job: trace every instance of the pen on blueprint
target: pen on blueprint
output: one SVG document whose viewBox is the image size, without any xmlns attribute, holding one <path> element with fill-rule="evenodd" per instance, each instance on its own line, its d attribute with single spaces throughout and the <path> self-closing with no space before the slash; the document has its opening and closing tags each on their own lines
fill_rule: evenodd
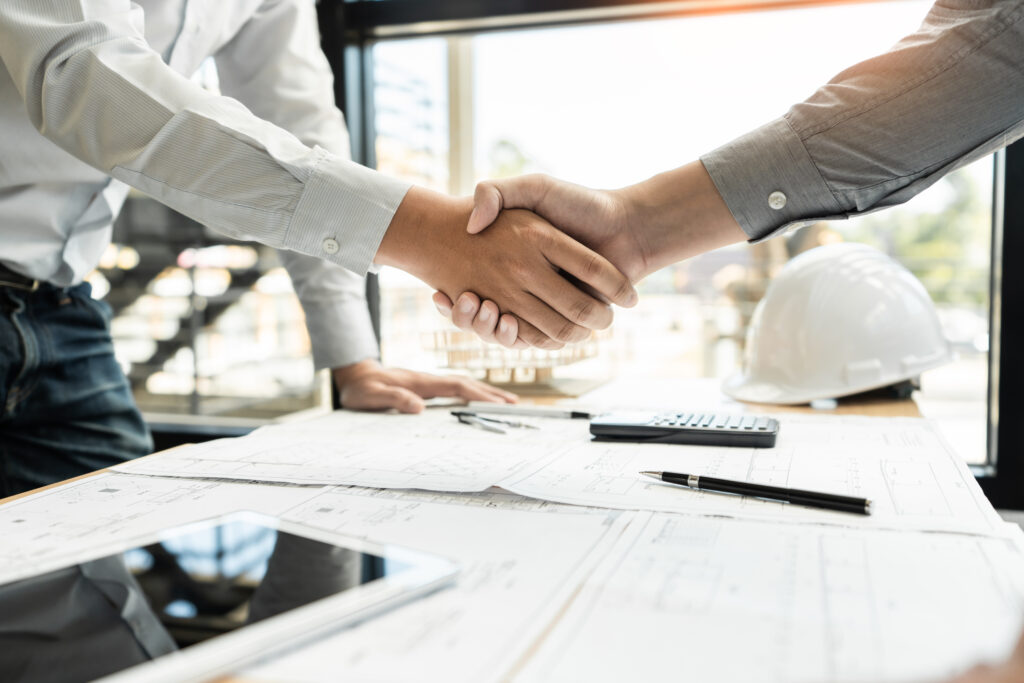
<svg viewBox="0 0 1024 683">
<path fill-rule="evenodd" d="M 812 507 L 867 515 L 871 513 L 871 501 L 866 499 L 827 493 L 788 488 L 681 473 L 644 471 L 639 474 L 668 483 L 679 485 L 693 489 L 719 493 L 736 494 L 768 500 Z"/>
<path fill-rule="evenodd" d="M 478 413 L 505 414 L 522 416 L 579 419 L 590 419 L 597 414 L 586 410 L 560 408 L 556 406 L 543 406 L 508 404 L 502 404 L 479 401 L 470 401 L 467 406 Z"/>
</svg>

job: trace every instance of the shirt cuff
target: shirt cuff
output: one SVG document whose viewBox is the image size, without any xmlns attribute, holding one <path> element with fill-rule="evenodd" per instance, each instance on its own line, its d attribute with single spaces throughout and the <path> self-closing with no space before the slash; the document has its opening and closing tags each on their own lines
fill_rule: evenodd
<svg viewBox="0 0 1024 683">
<path fill-rule="evenodd" d="M 332 301 L 302 302 L 311 343 L 315 370 L 342 367 L 370 358 L 379 359 L 380 353 L 365 299 L 353 299 L 344 301 Z"/>
<path fill-rule="evenodd" d="M 839 203 L 825 182 L 802 142 L 785 118 L 779 118 L 701 157 L 702 162 L 734 217 L 751 241 L 757 242 L 811 221 L 847 218 Z"/>
<path fill-rule="evenodd" d="M 332 154 L 318 147 L 315 151 L 319 158 L 295 209 L 284 242 L 285 248 L 336 263 L 357 274 L 364 275 L 371 270 L 379 245 L 398 207 L 411 185 Z"/>
</svg>

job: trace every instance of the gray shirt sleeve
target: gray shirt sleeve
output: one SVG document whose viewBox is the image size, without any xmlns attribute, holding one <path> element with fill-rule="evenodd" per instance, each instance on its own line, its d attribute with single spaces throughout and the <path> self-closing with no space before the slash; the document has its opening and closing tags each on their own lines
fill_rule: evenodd
<svg viewBox="0 0 1024 683">
<path fill-rule="evenodd" d="M 703 163 L 736 220 L 751 239 L 758 242 L 804 222 L 845 218 L 905 202 L 950 172 L 1024 137 L 1024 3 L 1019 0 L 938 0 L 917 31 L 900 41 L 888 52 L 847 69 L 781 117 L 701 157 Z"/>
</svg>

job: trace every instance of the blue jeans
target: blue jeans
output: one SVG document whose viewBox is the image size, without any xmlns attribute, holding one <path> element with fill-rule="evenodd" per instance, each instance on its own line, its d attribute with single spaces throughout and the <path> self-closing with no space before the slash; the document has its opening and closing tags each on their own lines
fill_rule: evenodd
<svg viewBox="0 0 1024 683">
<path fill-rule="evenodd" d="M 34 292 L 8 287 L 0 287 L 0 496 L 6 496 L 103 468 L 149 453 L 152 449 L 152 439 L 133 399 L 127 378 L 114 358 L 109 326 L 111 314 L 108 304 L 91 299 L 88 283 L 65 289 L 44 285 Z"/>
</svg>

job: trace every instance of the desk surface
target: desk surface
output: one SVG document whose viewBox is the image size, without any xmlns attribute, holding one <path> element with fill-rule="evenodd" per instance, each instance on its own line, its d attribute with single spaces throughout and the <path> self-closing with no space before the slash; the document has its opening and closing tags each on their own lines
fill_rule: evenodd
<svg viewBox="0 0 1024 683">
<path fill-rule="evenodd" d="M 440 621 L 429 610 L 433 603 L 426 601 L 405 608 L 393 619 L 384 616 L 378 624 L 385 634 L 391 628 L 402 634 L 399 616 L 423 624 L 422 631 L 441 630 L 476 609 L 473 623 L 477 632 L 495 631 L 499 644 L 515 641 L 516 646 L 502 649 L 518 650 L 514 661 L 503 663 L 506 671 L 532 681 L 538 670 L 530 668 L 535 660 L 543 663 L 551 654 L 552 643 L 571 644 L 563 630 L 585 642 L 601 635 L 593 631 L 603 623 L 628 623 L 650 599 L 671 599 L 665 615 L 709 612 L 713 604 L 704 604 L 699 596 L 719 596 L 728 602 L 730 591 L 737 591 L 735 610 L 745 601 L 771 597 L 775 579 L 783 580 L 787 565 L 779 540 L 799 549 L 798 556 L 828 551 L 837 553 L 823 566 L 847 587 L 837 596 L 850 601 L 847 627 L 852 649 L 856 643 L 857 618 L 870 618 L 854 608 L 857 601 L 868 597 L 860 583 L 869 579 L 856 573 L 859 553 L 876 564 L 874 570 L 891 555 L 894 569 L 905 565 L 904 575 L 894 578 L 891 586 L 874 586 L 887 605 L 899 603 L 900 595 L 885 595 L 894 586 L 918 586 L 910 597 L 928 599 L 923 603 L 909 601 L 919 609 L 926 603 L 954 611 L 965 600 L 976 597 L 976 609 L 983 610 L 984 587 L 995 585 L 984 576 L 975 581 L 969 571 L 981 571 L 980 566 L 969 564 L 974 541 L 958 535 L 908 533 L 906 543 L 892 544 L 887 536 L 869 541 L 861 538 L 856 530 L 834 529 L 823 531 L 820 538 L 803 538 L 785 533 L 786 525 L 763 524 L 755 534 L 740 521 L 644 512 L 637 519 L 647 520 L 635 530 L 624 514 L 583 513 L 552 515 L 548 504 L 501 508 L 510 502 L 493 493 L 456 495 L 393 491 L 360 499 L 346 491 L 320 494 L 308 501 L 298 500 L 307 495 L 301 488 L 234 484 L 187 484 L 188 480 L 140 479 L 167 508 L 162 517 L 173 516 L 203 503 L 203 497 L 219 486 L 236 491 L 249 490 L 259 494 L 269 510 L 293 510 L 305 506 L 305 515 L 328 515 L 332 509 L 344 509 L 362 525 L 339 527 L 346 534 L 368 528 L 369 533 L 392 533 L 389 542 L 409 544 L 455 542 L 450 537 L 464 537 L 475 549 L 464 561 L 475 592 L 463 597 L 464 601 L 446 607 L 445 619 Z M 711 382 L 619 383 L 608 385 L 583 401 L 621 403 L 635 397 L 633 402 L 746 412 L 784 412 L 901 417 L 918 415 L 914 402 L 871 399 L 841 402 L 835 411 L 744 405 L 722 399 Z M 527 532 L 513 533 L 496 545 L 520 548 L 521 557 L 551 553 L 553 557 L 570 545 L 570 538 L 580 545 L 575 551 L 588 558 L 610 551 L 627 541 L 637 547 L 632 557 L 642 558 L 644 552 L 661 547 L 660 554 L 691 548 L 702 559 L 694 564 L 690 555 L 679 556 L 679 569 L 662 577 L 668 582 L 652 596 L 652 582 L 630 578 L 629 574 L 618 576 L 595 559 L 561 575 L 544 567 L 513 567 L 510 559 L 496 560 L 502 548 L 495 546 L 495 537 L 518 528 L 538 530 L 534 537 L 522 538 Z M 721 636 L 731 649 L 736 642 L 749 644 L 748 657 L 767 656 L 759 644 L 773 644 L 779 632 L 762 630 L 772 626 L 770 610 L 763 615 L 764 623 L 742 620 L 732 624 L 719 623 L 711 612 L 698 620 L 702 628 L 687 635 L 695 643 L 722 628 Z M 960 603 L 946 594 L 942 601 L 929 593 L 942 578 L 941 573 L 919 572 L 921 563 L 931 562 L 944 571 L 964 571 L 954 591 L 966 590 Z M 117 516 L 112 510 L 82 506 L 95 492 L 67 502 L 65 507 L 47 506 L 47 512 L 65 516 L 69 522 L 83 516 L 109 514 L 120 525 L 129 515 Z M 582 601 L 598 599 L 603 595 L 619 595 L 624 586 L 632 586 L 622 605 L 609 612 L 593 611 L 593 625 L 580 620 L 577 607 Z M 303 656 L 280 659 L 278 665 L 300 669 L 311 661 L 332 661 L 337 652 L 327 645 L 303 650 Z M 458 521 L 457 498 L 474 504 L 459 503 L 466 514 L 485 515 L 491 525 L 462 529 L 445 526 Z M 533 621 L 522 621 L 504 591 L 514 590 L 517 585 L 530 592 L 520 610 Z M 844 653 L 816 640 L 815 628 L 805 632 L 796 630 L 789 637 L 817 644 L 827 653 L 842 657 Z M 411 515 L 419 515 L 429 526 L 412 535 L 398 527 L 400 522 Z M 55 494 L 89 482 L 95 473 L 46 488 Z M 676 676 L 674 662 L 671 667 L 653 668 L 651 678 Z M 555 680 L 565 680 L 563 664 L 555 663 L 540 671 L 554 672 Z M 450 654 L 440 644 L 432 662 L 440 666 Z M 885 617 L 897 628 L 905 614 L 897 610 Z M 588 550 L 582 540 L 589 533 L 596 539 L 592 551 Z M 358 648 L 374 648 L 357 635 L 353 636 Z M 525 635 L 531 624 L 547 624 L 538 632 Z M 654 632 L 674 633 L 671 621 Z M 609 538 L 602 537 L 609 525 L 620 524 Z M 813 575 L 796 575 L 804 583 L 818 581 Z M 779 593 L 780 605 L 797 603 Z M 652 626 L 635 622 L 637 634 Z M 594 661 L 600 664 L 603 650 L 595 650 Z M 950 567 L 937 563 L 936 558 L 949 558 Z M 811 600 L 814 592 L 799 593 L 803 600 Z M 281 675 L 281 669 L 271 667 L 269 675 Z M 402 647 L 415 649 L 415 643 L 401 642 Z M 788 590 L 797 590 L 803 583 L 789 584 Z M 641 563 L 631 569 L 650 571 Z M 583 583 L 571 584 L 582 576 L 589 577 Z M 855 669 L 841 668 L 835 670 L 848 674 Z M 381 671 L 381 680 L 387 680 L 389 671 Z M 749 630 L 750 642 L 744 641 L 745 628 Z M 894 637 L 887 629 L 878 636 Z M 505 608 L 488 609 L 492 602 Z M 900 640 L 891 647 L 898 649 L 904 645 Z M 17 496 L 1 502 L 7 503 L 25 496 Z M 4 521 L 0 510 L 0 534 Z M 466 435 L 481 436 L 471 429 Z M 804 616 L 814 623 L 813 613 Z M 949 647 L 936 647 L 942 653 Z M 860 651 L 855 657 L 866 659 Z M 372 661 L 391 661 L 378 657 Z M 666 542 L 677 537 L 681 542 Z"/>
</svg>

